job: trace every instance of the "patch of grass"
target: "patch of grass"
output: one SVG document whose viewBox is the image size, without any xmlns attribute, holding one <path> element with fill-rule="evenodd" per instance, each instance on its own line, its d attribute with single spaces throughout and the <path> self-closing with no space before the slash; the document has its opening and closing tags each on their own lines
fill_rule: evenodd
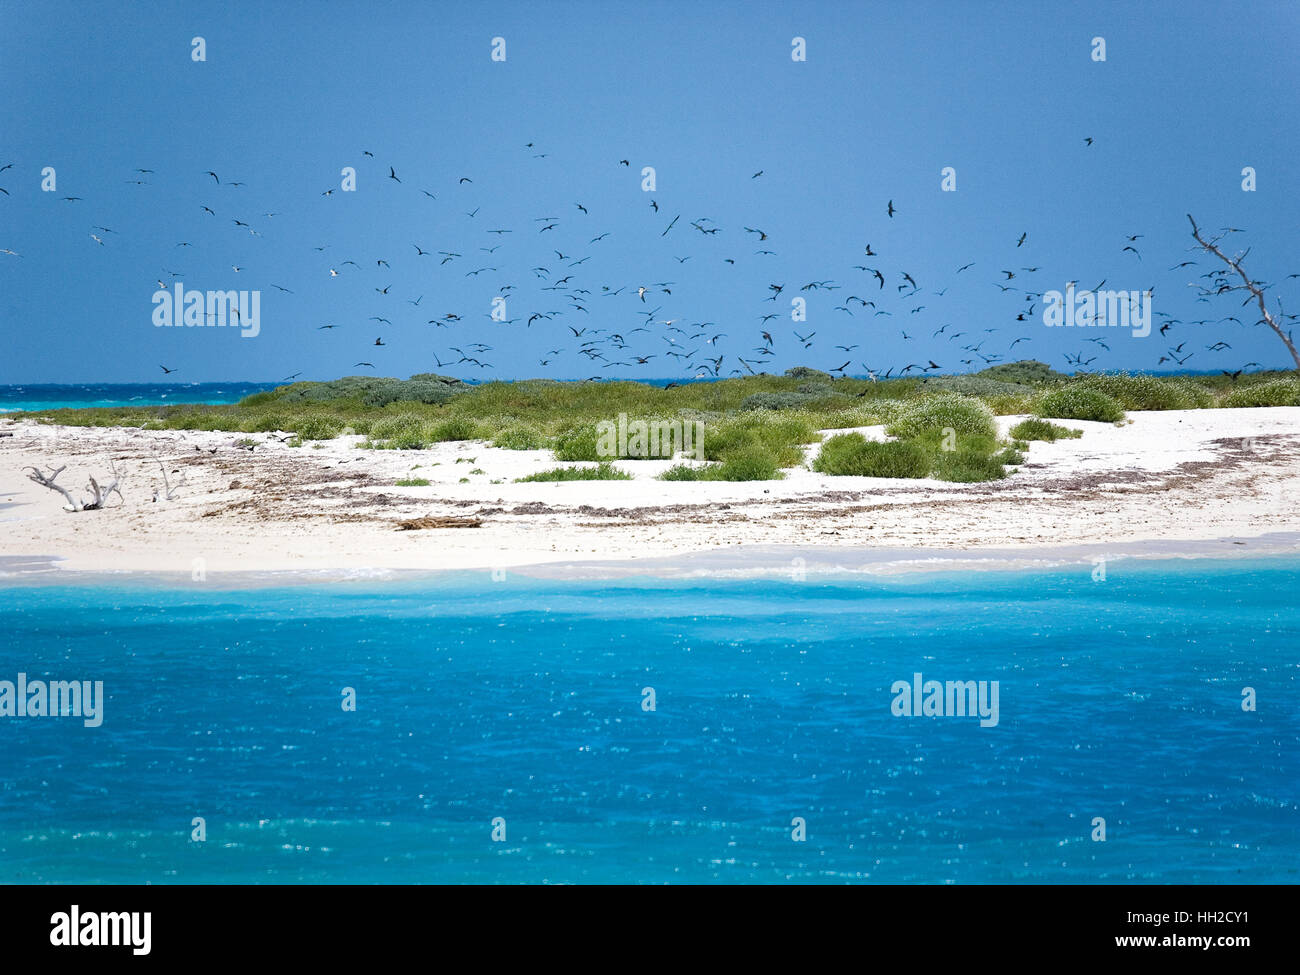
<svg viewBox="0 0 1300 975">
<path fill-rule="evenodd" d="M 849 433 L 829 437 L 813 464 L 814 470 L 824 474 L 892 478 L 922 478 L 928 475 L 934 463 L 932 453 L 921 444 L 908 441 L 875 442 L 867 440 L 861 433 Z"/>
<path fill-rule="evenodd" d="M 992 366 L 974 375 L 1004 382 L 1033 385 L 1066 379 L 1066 375 L 1055 370 L 1045 363 L 1035 360 L 1022 360 L 1012 363 L 1004 363 Z"/>
<path fill-rule="evenodd" d="M 1113 423 L 1122 420 L 1125 415 L 1122 405 L 1115 399 L 1097 390 L 1077 385 L 1068 385 L 1047 392 L 1037 402 L 1034 411 L 1037 416 Z"/>
<path fill-rule="evenodd" d="M 430 481 L 422 478 L 409 478 L 405 479 L 399 479 L 394 484 L 399 487 L 422 487 L 430 485 Z"/>
<path fill-rule="evenodd" d="M 1070 439 L 1082 437 L 1082 431 L 1054 424 L 1047 420 L 1040 418 L 1029 418 L 1009 428 L 1009 435 L 1017 440 L 1027 441 L 1034 440 L 1039 441 L 1054 442 L 1059 439 Z"/>
<path fill-rule="evenodd" d="M 595 466 L 579 467 L 559 467 L 518 478 L 515 482 L 546 482 L 608 480 L 632 480 L 632 475 L 615 468 L 612 463 L 606 461 Z"/>
<path fill-rule="evenodd" d="M 743 481 L 774 480 L 784 478 L 776 453 L 760 445 L 754 445 L 730 452 L 724 458 L 716 470 L 716 479 L 726 481 Z"/>
<path fill-rule="evenodd" d="M 1300 379 L 1279 379 L 1234 389 L 1223 397 L 1222 404 L 1225 408 L 1234 408 L 1292 406 L 1300 406 Z"/>
<path fill-rule="evenodd" d="M 1088 375 L 1075 381 L 1077 387 L 1101 392 L 1117 401 L 1126 410 L 1184 410 L 1213 405 L 1213 397 L 1209 391 L 1182 377 L 1162 377 L 1144 374 L 1122 373 Z"/>
<path fill-rule="evenodd" d="M 666 481 L 693 481 L 712 480 L 716 478 L 710 476 L 710 472 L 716 469 L 719 465 L 713 464 L 694 466 L 682 463 L 675 465 L 659 475 L 658 479 Z"/>
<path fill-rule="evenodd" d="M 424 418 L 418 413 L 406 412 L 388 416 L 374 423 L 369 433 L 370 445 L 378 449 L 423 449 L 429 442 L 424 434 Z"/>
<path fill-rule="evenodd" d="M 546 448 L 549 444 L 549 440 L 539 431 L 529 426 L 512 426 L 499 431 L 492 440 L 492 445 L 498 448 L 512 450 L 533 450 Z"/>
<path fill-rule="evenodd" d="M 597 462 L 614 459 L 597 454 L 597 424 L 625 412 L 630 420 L 703 421 L 706 457 L 715 464 L 755 448 L 773 455 L 780 470 L 803 464 L 803 447 L 816 439 L 814 432 L 883 424 L 906 440 L 950 425 L 961 437 L 988 432 L 986 412 L 1086 419 L 1116 417 L 1116 410 L 1212 406 L 1218 396 L 1226 407 L 1300 405 L 1300 384 L 1294 371 L 1214 376 L 1065 376 L 1042 363 L 1027 361 L 994 366 L 971 376 L 883 379 L 837 378 L 819 370 L 796 366 L 785 375 L 758 374 L 664 387 L 629 381 L 562 382 L 538 379 L 473 385 L 423 372 L 406 380 L 378 377 L 346 377 L 327 383 L 297 383 L 250 396 L 237 404 L 183 404 L 36 411 L 8 418 L 76 426 L 228 432 L 235 435 L 290 431 L 299 442 L 348 434 L 360 437 L 364 448 L 421 449 L 444 440 L 485 439 L 504 449 L 554 449 L 557 460 Z M 742 474 L 756 454 L 733 463 L 733 473 Z"/>
<path fill-rule="evenodd" d="M 752 412 L 710 425 L 706 424 L 703 442 L 703 452 L 706 459 L 724 462 L 730 457 L 743 454 L 750 455 L 757 450 L 768 454 L 778 468 L 793 467 L 803 463 L 802 446 L 817 440 L 816 428 L 806 416 L 798 413 L 772 415 L 759 412 Z"/>
<path fill-rule="evenodd" d="M 599 461 L 603 459 L 597 453 L 598 437 L 595 424 L 564 430 L 556 439 L 553 453 L 557 461 Z"/>
<path fill-rule="evenodd" d="M 949 429 L 959 434 L 991 437 L 996 436 L 996 425 L 992 409 L 977 399 L 955 393 L 942 393 L 910 402 L 896 420 L 887 425 L 886 431 L 889 435 L 905 439 Z"/>
<path fill-rule="evenodd" d="M 963 447 L 953 451 L 938 451 L 935 456 L 936 460 L 934 475 L 938 479 L 951 482 L 969 483 L 996 480 L 1006 477 L 1005 463 L 1021 463 L 1024 459 L 1013 453 L 1019 459 L 1014 461 L 1004 459 L 1008 452 L 991 453 L 977 447 Z"/>
<path fill-rule="evenodd" d="M 309 441 L 332 440 L 342 432 L 343 426 L 339 419 L 325 414 L 312 414 L 294 422 L 292 428 L 300 440 Z"/>
<path fill-rule="evenodd" d="M 491 430 L 467 417 L 459 416 L 454 416 L 435 423 L 426 429 L 429 442 L 465 441 L 489 438 L 493 435 Z"/>
</svg>

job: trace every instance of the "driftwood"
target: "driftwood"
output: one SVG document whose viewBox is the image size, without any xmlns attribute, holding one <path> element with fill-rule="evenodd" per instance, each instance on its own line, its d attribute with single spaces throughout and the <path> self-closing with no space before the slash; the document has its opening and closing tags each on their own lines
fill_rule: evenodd
<svg viewBox="0 0 1300 975">
<path fill-rule="evenodd" d="M 101 486 L 94 476 L 90 476 L 88 487 L 92 493 L 92 499 L 79 501 L 64 487 L 56 483 L 56 479 L 66 468 L 66 464 L 56 469 L 51 468 L 48 474 L 42 473 L 40 469 L 35 467 L 23 468 L 29 472 L 28 478 L 38 484 L 61 494 L 68 502 L 67 510 L 71 512 L 98 510 L 102 510 L 111 495 L 116 494 L 124 504 L 124 499 L 119 488 L 120 480 L 113 462 L 112 469 L 113 479 L 111 483 Z"/>
<path fill-rule="evenodd" d="M 164 482 L 164 496 L 166 501 L 174 500 L 176 495 L 176 491 L 187 484 L 187 478 L 184 472 L 181 473 L 181 478 L 175 486 L 171 485 L 168 478 L 168 473 L 165 466 L 161 460 L 157 460 Z M 154 500 L 157 501 L 157 494 L 155 490 Z"/>
<path fill-rule="evenodd" d="M 1242 278 L 1243 285 L 1224 285 L 1213 291 L 1202 289 L 1203 294 L 1210 295 L 1239 290 L 1249 291 L 1245 304 L 1253 298 L 1257 303 L 1262 316 L 1259 321 L 1269 326 L 1288 349 L 1299 370 L 1300 368 L 1300 354 L 1290 336 L 1268 310 L 1264 294 L 1265 287 L 1261 287 L 1259 282 L 1253 281 L 1241 265 L 1250 249 L 1229 258 L 1217 245 L 1221 237 L 1206 239 L 1192 216 L 1187 214 L 1194 237 L 1204 250 L 1215 255 Z M 1278 301 L 1279 316 L 1284 318 L 1280 297 Z"/>
<path fill-rule="evenodd" d="M 398 530 L 418 530 L 440 528 L 478 527 L 482 524 L 482 519 L 470 517 L 440 516 L 441 517 L 426 516 L 419 518 L 405 520 L 398 522 Z"/>
</svg>

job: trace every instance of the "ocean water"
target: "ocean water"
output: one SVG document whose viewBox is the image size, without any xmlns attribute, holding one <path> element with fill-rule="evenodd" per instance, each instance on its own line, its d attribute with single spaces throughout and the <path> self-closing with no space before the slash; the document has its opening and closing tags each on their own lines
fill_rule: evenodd
<svg viewBox="0 0 1300 975">
<path fill-rule="evenodd" d="M 254 393 L 271 390 L 287 384 L 283 382 L 215 382 L 211 383 L 53 384 L 0 385 L 0 413 L 68 408 L 117 407 L 184 404 L 193 403 L 223 404 L 236 402 Z M 635 381 L 654 386 L 687 385 L 696 382 L 713 382 L 711 378 L 698 379 L 670 378 L 646 379 L 640 378 Z M 468 376 L 465 380 L 473 385 L 477 379 Z M 602 377 L 607 381 L 622 381 L 611 377 Z"/>
<path fill-rule="evenodd" d="M 1037 572 L 947 572 L 847 580 L 550 581 L 483 573 L 244 589 L 122 581 L 67 585 L 11 580 L 0 587 L 0 678 L 103 680 L 105 702 L 99 728 L 74 717 L 0 717 L 0 882 L 548 882 L 977 882 L 1296 883 L 1300 878 L 1299 559 L 1249 561 L 1112 562 L 1099 582 L 1089 566 Z M 895 716 L 892 685 L 923 679 L 999 681 L 997 725 L 968 716 Z M 191 840 L 193 818 L 205 819 L 206 840 Z M 342 709 L 344 687 L 356 690 L 356 711 Z M 1254 688 L 1256 710 L 1243 710 L 1243 688 Z M 1105 841 L 1093 840 L 1095 817 L 1105 819 Z"/>
<path fill-rule="evenodd" d="M 164 405 L 192 403 L 233 403 L 254 393 L 276 388 L 281 383 L 219 382 L 213 383 L 47 384 L 0 385 L 0 413 L 48 409 Z"/>
</svg>

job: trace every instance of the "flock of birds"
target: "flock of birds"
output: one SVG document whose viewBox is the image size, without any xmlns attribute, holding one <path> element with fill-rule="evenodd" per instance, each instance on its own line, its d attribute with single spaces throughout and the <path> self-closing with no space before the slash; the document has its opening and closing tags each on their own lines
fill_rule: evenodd
<svg viewBox="0 0 1300 975">
<path fill-rule="evenodd" d="M 779 269 L 778 234 L 757 224 L 732 227 L 664 205 L 656 193 L 642 194 L 644 235 L 668 245 L 675 265 L 713 263 L 716 275 L 732 273 L 740 261 L 758 269 L 761 292 L 753 295 L 753 310 L 724 322 L 689 321 L 671 273 L 650 273 L 640 280 L 600 281 L 593 271 L 617 241 L 582 200 L 574 200 L 569 211 L 544 214 L 510 226 L 495 226 L 470 175 L 434 192 L 363 149 L 361 178 L 380 180 L 411 205 L 426 199 L 457 210 L 454 241 L 406 241 L 381 254 L 345 254 L 328 242 L 309 244 L 320 280 L 289 286 L 267 279 L 268 286 L 287 296 L 340 279 L 364 290 L 372 312 L 364 322 L 325 321 L 307 326 L 323 333 L 344 328 L 350 348 L 365 350 L 350 368 L 397 372 L 392 355 L 406 367 L 432 358 L 431 367 L 482 375 L 496 368 L 490 359 L 500 327 L 545 330 L 551 340 L 537 362 L 541 369 L 586 361 L 593 380 L 635 373 L 700 378 L 762 373 L 782 349 L 796 350 L 801 364 L 817 365 L 833 375 L 865 375 L 873 380 L 941 372 L 969 372 L 1015 358 L 1034 358 L 1034 343 L 1040 339 L 1043 291 L 1032 285 L 1041 268 L 1030 259 L 1028 231 L 1007 240 L 1008 261 L 974 260 L 954 268 L 943 289 L 935 289 L 865 241 L 855 263 L 844 265 L 842 279 L 788 280 Z M 251 214 L 243 196 L 248 184 L 210 170 L 194 176 L 207 190 L 195 204 L 195 220 L 217 221 L 228 234 L 254 240 L 282 221 L 277 210 Z M 1006 296 L 1005 322 L 986 326 L 937 321 L 937 307 L 953 284 L 992 271 L 985 284 Z M 1236 315 L 1180 319 L 1157 309 L 1158 331 L 1165 346 L 1152 366 L 1185 367 L 1196 355 L 1231 351 L 1229 342 L 1185 338 L 1174 345 L 1173 329 L 1251 323 Z M 1206 269 L 1190 258 L 1168 270 L 1195 268 L 1197 303 L 1240 289 L 1222 263 Z M 457 275 L 486 287 L 474 311 L 437 304 L 438 275 Z M 1080 350 L 1061 353 L 1066 366 L 1083 372 L 1110 350 L 1113 333 L 1101 329 L 1094 336 L 1079 332 Z M 880 328 L 897 330 L 903 348 L 919 350 L 896 363 L 878 362 Z M 437 348 L 413 351 L 398 328 L 416 323 L 437 334 Z M 90 224 L 87 246 L 110 248 L 120 232 L 104 224 Z M 1118 253 L 1141 269 L 1143 234 L 1126 234 Z M 821 306 L 802 321 L 790 313 L 795 297 Z M 906 214 L 890 198 L 881 205 L 881 220 L 904 220 Z M 156 170 L 140 167 L 124 182 L 149 187 Z M 162 291 L 185 273 L 165 267 L 155 282 Z M 531 141 L 520 148 L 534 159 L 548 158 Z M 71 194 L 58 200 L 67 206 L 86 206 L 85 198 Z M 230 274 L 245 274 L 254 263 L 234 262 Z M 171 250 L 189 252 L 195 243 L 182 239 Z M 1258 362 L 1223 372 L 1235 378 Z M 21 259 L 22 254 L 6 246 L 0 256 Z M 326 202 L 340 190 L 329 187 L 319 192 Z M 610 163 L 631 170 L 629 158 Z M 1217 239 L 1242 231 L 1228 226 Z M 424 285 L 398 287 L 413 277 Z M 167 376 L 178 369 L 159 364 Z"/>
</svg>

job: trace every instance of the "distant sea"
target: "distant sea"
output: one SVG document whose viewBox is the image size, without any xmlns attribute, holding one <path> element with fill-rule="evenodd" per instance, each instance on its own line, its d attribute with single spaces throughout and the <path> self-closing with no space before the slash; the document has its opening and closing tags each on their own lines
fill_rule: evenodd
<svg viewBox="0 0 1300 975">
<path fill-rule="evenodd" d="M 73 408 L 140 406 L 198 403 L 233 403 L 251 394 L 276 388 L 280 383 L 216 382 L 187 384 L 169 383 L 105 384 L 42 384 L 0 385 L 0 413 L 19 411 Z"/>
<path fill-rule="evenodd" d="M 68 408 L 115 407 L 165 405 L 196 403 L 222 404 L 236 402 L 249 395 L 287 385 L 283 382 L 211 382 L 186 384 L 170 383 L 108 384 L 42 384 L 0 385 L 0 413 Z M 673 383 L 684 385 L 713 379 L 636 378 L 632 381 L 660 387 Z M 601 377 L 606 381 L 623 381 L 623 377 Z"/>
<path fill-rule="evenodd" d="M 1113 561 L 1100 582 L 1089 565 L 1030 572 L 949 572 L 862 579 L 553 581 L 485 572 L 249 588 L 122 578 L 72 584 L 60 573 L 0 581 L 0 681 L 103 680 L 102 725 L 74 717 L 0 716 L 0 883 L 607 882 L 654 883 L 1295 883 L 1300 880 L 1300 724 L 1297 720 L 1300 560 Z M 896 682 L 909 686 L 922 680 L 999 682 L 996 724 L 971 716 L 896 716 Z"/>
</svg>

